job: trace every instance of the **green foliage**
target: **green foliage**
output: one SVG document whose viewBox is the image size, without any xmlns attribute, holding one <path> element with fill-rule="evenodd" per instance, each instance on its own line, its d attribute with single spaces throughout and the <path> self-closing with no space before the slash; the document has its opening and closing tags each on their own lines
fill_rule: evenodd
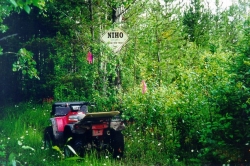
<svg viewBox="0 0 250 166">
<path fill-rule="evenodd" d="M 24 10 L 28 13 L 30 13 L 31 9 L 31 5 L 33 5 L 41 9 L 45 6 L 45 0 L 31 0 L 27 1 L 19 0 L 3 0 L 0 5 L 1 14 L 0 15 L 0 30 L 2 33 L 7 32 L 5 31 L 9 28 L 6 25 L 2 24 L 4 19 L 9 16 L 10 13 L 15 9 L 19 9 L 19 8 Z"/>
<path fill-rule="evenodd" d="M 9 1 L 15 8 L 19 8 L 24 10 L 28 13 L 30 13 L 31 9 L 30 5 L 33 5 L 41 9 L 45 6 L 45 0 L 31 0 L 27 1 L 19 0 L 9 0 Z"/>
<path fill-rule="evenodd" d="M 198 46 L 208 46 L 210 39 L 210 34 L 212 25 L 211 23 L 213 19 L 213 17 L 210 10 L 206 9 L 205 8 L 202 4 L 200 0 L 192 0 L 191 3 L 191 4 L 188 9 L 184 13 L 183 19 L 184 31 L 186 34 L 186 39 L 191 42 L 195 42 Z"/>
<path fill-rule="evenodd" d="M 202 50 L 194 51 L 192 46 L 187 49 L 188 55 L 192 57 L 192 61 L 188 61 L 193 64 L 191 69 L 189 64 L 184 64 L 179 66 L 177 75 L 175 80 L 166 87 L 156 88 L 150 79 L 147 83 L 150 90 L 147 94 L 141 94 L 141 86 L 137 83 L 137 87 L 122 96 L 123 109 L 124 111 L 123 115 L 125 119 L 134 119 L 137 125 L 146 128 L 155 126 L 162 137 L 166 133 L 175 133 L 172 139 L 175 143 L 172 150 L 181 157 L 179 159 L 193 159 L 197 158 L 201 161 L 209 161 L 226 162 L 229 157 L 232 160 L 237 160 L 234 155 L 240 151 L 232 151 L 225 156 L 220 158 L 216 158 L 216 150 L 220 154 L 227 153 L 223 149 L 229 144 L 228 150 L 239 146 L 243 146 L 241 150 L 244 150 L 248 139 L 245 133 L 249 133 L 246 128 L 240 126 L 247 126 L 248 120 L 238 116 L 243 113 L 240 110 L 249 108 L 244 102 L 247 98 L 242 96 L 242 90 L 249 94 L 249 92 L 242 89 L 240 93 L 236 93 L 235 88 L 240 86 L 231 80 L 237 75 L 229 71 L 236 66 L 231 64 L 233 57 L 231 53 L 225 54 L 221 52 L 216 54 L 212 54 Z M 226 137 L 219 133 L 225 133 Z M 243 158 L 246 156 L 240 156 Z"/>
<path fill-rule="evenodd" d="M 39 79 L 39 77 L 36 68 L 36 63 L 34 59 L 33 58 L 33 54 L 25 49 L 26 48 L 22 48 L 22 50 L 21 48 L 17 54 L 17 62 L 14 63 L 13 66 L 12 70 L 15 72 L 18 71 L 22 71 L 22 74 L 25 75 L 27 74 L 30 78 L 36 77 L 35 78 Z"/>
<path fill-rule="evenodd" d="M 1 140 L 0 151 L 0 164 L 2 165 L 6 164 L 5 160 L 6 156 L 5 145 Z M 1 134 L 2 136 L 2 133 Z"/>
</svg>

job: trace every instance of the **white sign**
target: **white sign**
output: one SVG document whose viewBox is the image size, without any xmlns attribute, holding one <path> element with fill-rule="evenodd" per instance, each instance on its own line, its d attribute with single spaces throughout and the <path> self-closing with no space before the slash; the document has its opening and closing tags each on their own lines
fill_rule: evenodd
<svg viewBox="0 0 250 166">
<path fill-rule="evenodd" d="M 114 28 L 112 29 L 111 29 L 105 32 L 104 34 L 101 38 L 101 39 L 104 43 L 108 44 L 109 47 L 115 52 L 121 51 L 119 50 L 121 49 L 123 45 L 125 45 L 128 40 L 128 35 L 122 30 L 118 28 Z"/>
</svg>

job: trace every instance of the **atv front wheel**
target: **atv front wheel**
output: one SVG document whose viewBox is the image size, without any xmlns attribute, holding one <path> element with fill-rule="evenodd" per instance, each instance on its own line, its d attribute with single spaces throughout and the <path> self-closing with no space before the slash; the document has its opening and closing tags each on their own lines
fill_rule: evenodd
<svg viewBox="0 0 250 166">
<path fill-rule="evenodd" d="M 124 151 L 124 137 L 122 133 L 120 132 L 122 131 L 114 131 L 113 133 L 112 131 L 111 144 L 113 156 L 114 158 L 118 159 L 122 157 L 123 157 Z"/>
<path fill-rule="evenodd" d="M 85 149 L 86 151 L 85 146 L 81 140 L 76 140 L 74 146 L 74 148 L 76 152 L 80 157 L 84 157 L 85 151 Z"/>
<path fill-rule="evenodd" d="M 74 148 L 70 145 L 65 145 L 64 148 L 64 156 L 67 157 L 73 157 L 74 155 L 74 154 L 71 149 L 72 148 Z"/>
<path fill-rule="evenodd" d="M 46 127 L 44 131 L 44 148 L 47 149 L 52 149 L 52 146 L 54 146 L 54 141 L 55 143 L 54 138 L 52 126 L 48 126 L 50 127 Z"/>
<path fill-rule="evenodd" d="M 65 157 L 73 157 L 75 155 L 82 157 L 84 156 L 85 152 L 85 147 L 82 141 L 80 140 L 74 140 L 76 141 L 71 141 L 70 144 L 66 145 L 64 148 L 64 153 Z"/>
</svg>

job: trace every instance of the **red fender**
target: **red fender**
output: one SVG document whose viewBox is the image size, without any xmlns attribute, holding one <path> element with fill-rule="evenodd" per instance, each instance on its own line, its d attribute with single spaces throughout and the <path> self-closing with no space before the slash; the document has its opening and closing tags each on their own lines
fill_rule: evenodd
<svg viewBox="0 0 250 166">
<path fill-rule="evenodd" d="M 64 130 L 64 128 L 67 123 L 67 117 L 65 116 L 61 116 L 63 117 L 55 117 L 55 119 L 58 133 L 59 132 L 63 132 Z"/>
</svg>

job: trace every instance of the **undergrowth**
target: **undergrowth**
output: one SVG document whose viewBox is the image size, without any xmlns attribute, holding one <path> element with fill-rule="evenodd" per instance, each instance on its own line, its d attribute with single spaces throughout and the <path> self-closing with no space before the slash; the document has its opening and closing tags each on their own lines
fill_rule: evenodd
<svg viewBox="0 0 250 166">
<path fill-rule="evenodd" d="M 105 155 L 96 155 L 96 152 L 87 153 L 82 160 L 67 160 L 59 151 L 61 150 L 48 150 L 43 147 L 43 131 L 45 127 L 49 125 L 51 104 L 37 105 L 30 103 L 22 103 L 1 108 L 2 115 L 5 115 L 0 118 L 0 165 L 6 166 L 9 165 L 39 165 L 50 166 L 55 165 L 65 166 L 90 165 L 95 166 L 104 165 L 108 166 L 119 165 L 123 166 L 128 165 L 132 166 L 145 165 L 159 166 L 164 165 L 183 165 L 178 161 L 177 157 L 171 156 L 165 151 L 163 139 L 154 139 L 153 133 L 144 135 L 139 131 L 140 127 L 134 125 L 128 126 L 126 130 L 122 131 L 125 137 L 125 157 L 119 160 L 113 159 L 112 157 Z"/>
</svg>

